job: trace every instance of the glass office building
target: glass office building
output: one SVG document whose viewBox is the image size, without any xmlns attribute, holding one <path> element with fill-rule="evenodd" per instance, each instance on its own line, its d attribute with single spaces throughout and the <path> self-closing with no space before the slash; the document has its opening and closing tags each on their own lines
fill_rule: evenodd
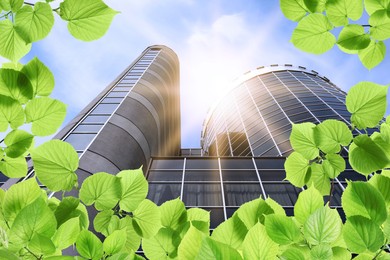
<svg viewBox="0 0 390 260">
<path fill-rule="evenodd" d="M 291 151 L 289 140 L 292 123 L 310 122 L 318 123 L 326 119 L 337 119 L 349 123 L 350 114 L 345 107 L 346 94 L 327 79 L 316 72 L 305 68 L 288 65 L 261 67 L 245 74 L 236 81 L 236 86 L 219 101 L 210 112 L 205 120 L 201 136 L 201 147 L 193 149 L 181 149 L 180 138 L 179 63 L 175 53 L 165 46 L 156 45 L 147 48 L 130 66 L 85 108 L 82 112 L 57 134 L 56 138 L 67 141 L 72 144 L 80 155 L 80 163 L 77 172 L 80 182 L 93 173 L 102 171 L 114 174 L 125 169 L 137 168 L 143 165 L 145 174 L 149 182 L 149 191 L 148 198 L 159 205 L 168 200 L 180 197 L 188 208 L 200 207 L 211 211 L 211 228 L 215 228 L 220 222 L 230 217 L 239 206 L 246 202 L 259 197 L 271 197 L 283 206 L 289 215 L 293 214 L 293 207 L 300 191 L 285 180 L 284 162 L 286 157 Z M 340 209 L 341 194 L 346 185 L 346 179 L 358 179 L 364 177 L 355 173 L 347 163 L 347 169 L 336 181 L 332 205 Z M 17 180 L 9 180 L 2 187 L 9 187 Z M 31 168 L 29 176 L 34 174 Z"/>
</svg>

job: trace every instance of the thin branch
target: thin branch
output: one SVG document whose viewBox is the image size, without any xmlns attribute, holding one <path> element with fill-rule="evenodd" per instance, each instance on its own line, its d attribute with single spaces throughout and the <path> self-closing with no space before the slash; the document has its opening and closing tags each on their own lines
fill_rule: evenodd
<svg viewBox="0 0 390 260">
<path fill-rule="evenodd" d="M 360 25 L 363 27 L 373 27 L 370 25 Z"/>
<path fill-rule="evenodd" d="M 24 2 L 25 5 L 35 6 L 35 4 L 27 2 Z"/>
</svg>

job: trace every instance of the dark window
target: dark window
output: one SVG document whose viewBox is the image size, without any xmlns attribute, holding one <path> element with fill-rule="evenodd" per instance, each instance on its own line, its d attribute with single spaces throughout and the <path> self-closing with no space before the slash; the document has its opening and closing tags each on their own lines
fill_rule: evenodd
<svg viewBox="0 0 390 260">
<path fill-rule="evenodd" d="M 218 169 L 218 160 L 214 159 L 187 159 L 186 162 L 186 169 Z"/>
<path fill-rule="evenodd" d="M 284 178 L 285 180 L 286 175 L 284 170 L 268 170 L 258 169 L 261 181 L 282 181 Z"/>
<path fill-rule="evenodd" d="M 183 197 L 183 201 L 185 205 L 192 206 L 222 206 L 221 188 L 220 184 L 202 183 L 198 183 L 194 184 L 192 183 L 184 184 Z"/>
<path fill-rule="evenodd" d="M 217 170 L 210 170 L 206 171 L 202 170 L 203 171 L 195 170 L 186 170 L 185 175 L 185 181 L 220 181 L 219 171 Z"/>
<path fill-rule="evenodd" d="M 150 170 L 149 173 L 148 177 L 148 181 L 182 181 L 182 171 L 166 170 Z"/>
<path fill-rule="evenodd" d="M 224 169 L 254 169 L 254 165 L 253 164 L 252 159 L 221 159 L 221 168 Z"/>
<path fill-rule="evenodd" d="M 160 205 L 165 202 L 169 200 L 178 198 L 180 196 L 180 192 L 181 184 L 171 183 L 164 183 L 160 184 L 154 183 L 149 183 L 149 189 L 147 198 L 149 199 L 158 205 Z"/>
<path fill-rule="evenodd" d="M 222 170 L 222 175 L 223 181 L 244 181 L 242 180 L 249 181 L 258 181 L 258 178 L 255 170 L 224 170 L 226 169 Z"/>
<path fill-rule="evenodd" d="M 184 160 L 182 159 L 166 159 L 168 160 L 162 159 L 154 159 L 152 164 L 151 169 L 183 169 Z"/>
<path fill-rule="evenodd" d="M 259 183 L 225 183 L 224 185 L 225 201 L 227 206 L 239 206 L 246 202 L 259 198 L 262 193 L 261 188 Z"/>
<path fill-rule="evenodd" d="M 297 199 L 298 195 L 301 190 L 288 183 L 263 183 L 263 186 L 265 190 L 267 196 L 271 197 L 273 199 L 281 205 L 284 206 L 293 206 L 295 203 Z"/>
</svg>

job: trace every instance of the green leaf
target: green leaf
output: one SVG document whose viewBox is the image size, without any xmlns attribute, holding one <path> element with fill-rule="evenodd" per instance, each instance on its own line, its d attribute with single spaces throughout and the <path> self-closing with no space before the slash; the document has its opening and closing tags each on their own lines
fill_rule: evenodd
<svg viewBox="0 0 390 260">
<path fill-rule="evenodd" d="M 77 251 L 81 256 L 86 258 L 95 260 L 100 259 L 103 255 L 103 245 L 101 241 L 91 232 L 87 230 L 82 230 L 76 240 L 76 247 Z"/>
<path fill-rule="evenodd" d="M 326 3 L 326 13 L 329 19 L 334 26 L 343 26 L 348 24 L 348 18 L 355 21 L 360 19 L 363 13 L 363 2 L 354 0 L 328 0 Z"/>
<path fill-rule="evenodd" d="M 122 230 L 117 230 L 115 231 L 107 237 L 106 238 L 103 243 L 103 248 L 106 254 L 111 255 L 120 252 L 124 246 L 126 241 L 126 229 L 120 229 Z"/>
<path fill-rule="evenodd" d="M 11 69 L 19 71 L 21 71 L 23 67 L 23 66 L 24 65 L 19 62 L 16 63 L 12 62 L 7 62 L 2 64 L 2 68 L 7 69 Z"/>
<path fill-rule="evenodd" d="M 301 252 L 301 250 L 296 247 L 290 247 L 281 254 L 281 258 L 279 259 L 288 260 L 304 260 L 305 258 L 305 256 L 303 252 Z"/>
<path fill-rule="evenodd" d="M 41 97 L 34 99 L 27 104 L 25 110 L 27 123 L 32 123 L 32 127 L 31 130 L 34 135 L 41 136 L 45 136 L 49 135 L 54 134 L 61 125 L 66 115 L 66 105 L 58 100 L 47 97 Z"/>
<path fill-rule="evenodd" d="M 155 259 L 170 259 L 166 256 L 169 256 L 174 252 L 176 248 L 174 244 L 173 243 L 173 238 L 174 234 L 172 229 L 164 227 L 160 229 L 156 235 L 148 239 L 143 239 L 142 242 L 142 247 L 147 257 L 152 260 Z"/>
<path fill-rule="evenodd" d="M 70 246 L 75 243 L 79 233 L 80 233 L 80 226 L 79 219 L 80 218 L 76 217 L 68 220 L 66 222 L 59 226 L 58 230 L 56 232 L 53 237 L 53 241 L 55 245 L 58 250 L 62 250 Z"/>
<path fill-rule="evenodd" d="M 9 97 L 0 95 L 0 132 L 4 132 L 8 129 L 8 125 L 10 125 L 12 129 L 16 129 L 20 126 L 24 124 L 25 117 L 23 108 L 20 103 L 13 99 Z"/>
<path fill-rule="evenodd" d="M 384 237 L 382 232 L 378 225 L 371 220 L 366 218 L 362 216 L 353 216 L 348 218 L 345 224 L 343 229 L 343 233 L 344 239 L 348 247 L 352 252 L 357 253 L 362 253 L 369 249 L 372 253 L 376 251 L 383 245 L 384 241 Z"/>
<path fill-rule="evenodd" d="M 54 88 L 55 82 L 54 77 L 51 71 L 36 57 L 33 59 L 23 67 L 22 71 L 27 77 L 30 81 L 33 89 L 33 96 L 49 96 Z"/>
<path fill-rule="evenodd" d="M 387 9 L 390 2 L 389 0 L 364 0 L 365 8 L 368 14 L 371 15 L 375 12 L 382 9 Z"/>
<path fill-rule="evenodd" d="M 95 202 L 95 208 L 99 210 L 112 209 L 117 203 L 120 198 L 121 194 L 121 190 L 120 179 L 113 175 L 104 172 L 100 172 L 92 175 L 85 179 L 81 187 L 79 194 L 80 199 L 87 205 L 91 205 Z"/>
<path fill-rule="evenodd" d="M 9 132 L 6 137 L 5 136 L 4 143 L 8 146 L 5 148 L 5 152 L 8 157 L 15 158 L 21 156 L 29 149 L 33 142 L 34 136 L 27 132 L 23 130 L 14 130 L 10 132 Z"/>
<path fill-rule="evenodd" d="M 314 246 L 311 250 L 311 255 L 312 259 L 321 260 L 329 260 L 333 259 L 333 254 L 332 249 L 329 245 L 325 244 L 320 244 L 322 245 Z"/>
<path fill-rule="evenodd" d="M 338 213 L 336 209 L 331 209 L 327 206 L 325 206 L 319 209 L 318 209 L 308 217 L 304 225 L 304 235 L 306 239 L 310 244 L 315 245 L 319 245 L 325 243 L 331 243 L 337 239 L 340 235 L 342 230 L 342 222 Z"/>
<path fill-rule="evenodd" d="M 306 15 L 308 11 L 306 6 L 305 5 L 304 0 L 281 0 L 280 3 L 280 7 L 285 17 L 291 20 L 296 22 L 300 20 Z"/>
<path fill-rule="evenodd" d="M 40 2 L 36 2 L 34 7 L 27 5 L 25 5 L 16 13 L 15 22 L 16 27 L 15 28 L 18 34 L 23 38 L 26 43 L 34 42 L 42 39 L 46 37 L 49 33 L 54 24 L 54 19 L 53 12 L 49 4 Z"/>
<path fill-rule="evenodd" d="M 270 197 L 269 197 L 264 201 L 266 202 L 268 206 L 270 206 L 272 210 L 273 210 L 276 215 L 280 215 L 285 216 L 286 214 L 284 208 L 274 200 Z"/>
<path fill-rule="evenodd" d="M 349 161 L 353 169 L 358 172 L 367 176 L 372 173 L 376 171 L 384 168 L 390 163 L 390 159 L 385 150 L 384 152 L 381 147 L 369 137 L 366 135 L 360 135 L 355 137 L 353 142 L 350 146 L 349 151 Z"/>
<path fill-rule="evenodd" d="M 379 191 L 374 188 L 370 183 L 356 181 L 354 182 L 350 182 L 347 187 L 342 196 L 342 206 L 344 211 L 347 218 L 358 215 L 368 218 L 372 220 L 379 225 L 385 221 L 387 217 L 386 205 L 384 200 L 382 196 Z"/>
<path fill-rule="evenodd" d="M 342 260 L 350 260 L 352 257 L 351 253 L 345 248 L 339 247 L 334 247 L 332 248 L 333 254 L 333 259 Z"/>
<path fill-rule="evenodd" d="M 198 256 L 194 259 L 198 260 L 207 259 L 230 259 L 241 260 L 242 258 L 240 254 L 234 249 L 225 244 L 221 243 L 210 238 L 206 237 L 205 239 L 204 237 Z"/>
<path fill-rule="evenodd" d="M 250 229 L 246 237 L 243 244 L 243 248 L 242 252 L 243 252 L 244 259 L 275 259 L 278 253 L 279 249 L 279 245 L 270 239 L 267 234 L 265 227 L 258 222 L 255 226 Z"/>
<path fill-rule="evenodd" d="M 18 245 L 27 245 L 32 239 L 34 235 L 40 235 L 49 238 L 53 236 L 55 232 L 57 224 L 53 213 L 50 209 L 46 204 L 42 198 L 37 198 L 35 201 L 25 207 L 19 212 L 14 221 L 11 227 L 10 232 L 10 240 L 13 244 Z"/>
<path fill-rule="evenodd" d="M 71 190 L 77 181 L 77 176 L 74 172 L 77 170 L 79 161 L 77 153 L 71 145 L 65 142 L 58 140 L 51 140 L 30 151 L 34 165 L 35 173 L 39 180 L 52 191 L 67 190 Z"/>
<path fill-rule="evenodd" d="M 352 123 L 361 129 L 368 127 L 375 127 L 378 123 L 383 117 L 385 113 L 387 105 L 386 102 L 386 96 L 388 87 L 380 85 L 370 82 L 360 82 L 352 87 L 349 91 L 346 98 L 346 104 L 348 111 L 352 114 L 351 119 Z"/>
<path fill-rule="evenodd" d="M 371 179 L 370 177 L 369 183 L 378 190 L 382 195 L 388 205 L 390 204 L 390 178 L 382 174 L 375 174 Z"/>
<path fill-rule="evenodd" d="M 118 216 L 114 216 L 114 211 L 112 210 L 103 210 L 96 215 L 93 221 L 93 225 L 95 230 L 98 232 L 102 233 L 103 235 L 108 236 L 109 235 L 108 228 L 111 223 L 116 222 L 116 221 L 112 219 Z"/>
<path fill-rule="evenodd" d="M 23 157 L 14 158 L 4 157 L 2 162 L 1 160 L 0 163 L 0 171 L 5 175 L 10 178 L 18 178 L 26 176 L 27 172 L 27 163 L 25 158 Z"/>
<path fill-rule="evenodd" d="M 0 95 L 8 96 L 18 101 L 23 104 L 27 102 L 28 100 L 32 98 L 32 87 L 30 82 L 26 76 L 22 72 L 10 69 L 0 69 Z M 1 35 L 1 30 L 0 33 Z"/>
<path fill-rule="evenodd" d="M 370 43 L 371 42 L 370 37 L 365 31 L 363 26 L 355 24 L 350 24 L 348 25 L 347 25 L 341 30 L 337 43 L 338 44 L 347 49 L 352 50 L 361 50 L 367 48 Z"/>
<path fill-rule="evenodd" d="M 228 245 L 235 249 L 239 249 L 241 246 L 243 242 L 248 231 L 245 225 L 239 218 L 237 214 L 234 214 L 234 215 L 225 221 L 220 224 L 213 232 L 211 236 L 211 238 L 215 240 Z"/>
<path fill-rule="evenodd" d="M 51 239 L 45 236 L 43 236 L 39 234 L 34 234 L 31 240 L 28 244 L 28 246 L 29 250 L 36 254 L 53 254 L 56 250 L 55 246 L 51 240 Z"/>
<path fill-rule="evenodd" d="M 321 13 L 325 10 L 325 6 L 326 0 L 304 0 L 305 5 L 310 11 L 310 12 L 314 13 L 316 12 Z"/>
<path fill-rule="evenodd" d="M 187 221 L 187 211 L 186 211 L 184 203 L 178 198 L 177 199 L 171 200 L 164 203 L 160 206 L 161 216 L 161 223 L 164 227 L 168 227 L 174 230 L 178 229 L 179 227 Z"/>
<path fill-rule="evenodd" d="M 0 7 L 5 11 L 9 11 L 16 12 L 21 8 L 23 4 L 23 0 L 2 0 Z"/>
<path fill-rule="evenodd" d="M 138 207 L 133 213 L 133 224 L 134 228 L 139 235 L 144 238 L 149 238 L 153 236 L 157 233 L 161 226 L 161 213 L 157 205 L 155 205 L 151 200 L 145 199 L 140 203 Z"/>
<path fill-rule="evenodd" d="M 321 14 L 315 13 L 307 16 L 300 21 L 297 26 L 293 32 L 291 40 L 295 47 L 309 53 L 320 54 L 325 53 L 333 47 L 336 42 L 335 36 L 330 32 L 333 28 L 327 17 Z"/>
<path fill-rule="evenodd" d="M 353 137 L 351 132 L 348 127 L 345 123 L 337 120 L 332 119 L 328 119 L 317 125 L 314 131 L 315 142 L 322 151 L 326 153 L 338 153 L 342 146 L 347 146 L 351 141 Z"/>
<path fill-rule="evenodd" d="M 190 227 L 184 236 L 181 242 L 178 247 L 178 258 L 181 259 L 195 259 L 201 247 L 203 238 L 206 236 L 196 228 L 195 227 L 191 225 Z"/>
<path fill-rule="evenodd" d="M 264 222 L 264 215 L 272 214 L 273 212 L 272 208 L 266 203 L 263 199 L 259 198 L 243 204 L 240 207 L 236 212 L 236 213 L 242 222 L 244 223 L 248 230 L 250 229 L 259 222 L 262 223 Z"/>
<path fill-rule="evenodd" d="M 7 190 L 4 199 L 2 203 L 2 209 L 5 219 L 9 222 L 13 222 L 14 219 L 23 208 L 28 205 L 35 201 L 37 198 L 41 196 L 41 191 L 34 177 L 27 180 L 13 185 Z"/>
<path fill-rule="evenodd" d="M 369 24 L 371 25 L 370 30 L 370 35 L 375 39 L 381 41 L 383 41 L 389 38 L 390 38 L 390 19 L 387 14 L 387 10 L 379 10 L 372 14 L 369 19 Z"/>
<path fill-rule="evenodd" d="M 135 210 L 141 201 L 142 201 L 146 198 L 148 191 L 148 184 L 144 176 L 141 168 L 135 170 L 127 170 L 119 172 L 117 175 L 120 179 L 122 190 L 122 194 L 119 203 L 120 208 L 128 212 L 131 212 Z"/>
<path fill-rule="evenodd" d="M 67 221 L 73 218 L 79 218 L 79 222 L 81 230 L 82 229 L 87 229 L 89 226 L 89 222 L 88 215 L 87 211 L 85 207 L 82 203 L 80 203 L 79 199 L 72 197 L 64 197 L 60 203 L 59 203 L 54 211 L 57 221 L 58 227 Z"/>
<path fill-rule="evenodd" d="M 340 155 L 336 154 L 327 154 L 326 156 L 326 160 L 323 161 L 323 166 L 325 171 L 329 177 L 329 178 L 333 179 L 337 177 L 338 177 L 339 174 L 344 171 L 346 167 L 346 163 L 345 161 Z"/>
<path fill-rule="evenodd" d="M 380 129 L 381 136 L 386 143 L 390 143 L 390 126 L 387 122 L 381 124 Z"/>
<path fill-rule="evenodd" d="M 210 212 L 200 208 L 191 208 L 187 210 L 187 220 L 190 221 L 201 221 L 210 223 Z"/>
<path fill-rule="evenodd" d="M 314 163 L 310 165 L 311 169 L 311 177 L 309 181 L 307 186 L 314 186 L 314 188 L 318 190 L 321 194 L 322 195 L 329 195 L 331 186 L 329 177 L 325 169 L 324 168 L 324 164 L 320 164 Z"/>
<path fill-rule="evenodd" d="M 126 237 L 127 239 L 125 244 L 125 248 L 129 251 L 134 251 L 138 250 L 140 245 L 141 239 L 139 235 L 136 232 L 133 226 L 133 220 L 128 216 L 127 216 L 119 220 L 119 227 L 117 228 L 121 229 L 125 228 L 126 230 Z"/>
<path fill-rule="evenodd" d="M 19 60 L 29 52 L 31 48 L 31 44 L 28 44 L 20 37 L 11 21 L 7 19 L 0 21 L 0 55 L 14 62 Z"/>
<path fill-rule="evenodd" d="M 1 259 L 14 260 L 20 260 L 20 258 L 15 255 L 11 252 L 4 248 L 0 248 L 0 257 Z"/>
<path fill-rule="evenodd" d="M 272 214 L 265 216 L 265 225 L 266 231 L 269 237 L 275 242 L 281 245 L 286 245 L 297 242 L 301 239 L 300 230 L 291 217 L 284 216 Z"/>
<path fill-rule="evenodd" d="M 288 157 L 285 162 L 284 166 L 286 171 L 286 179 L 291 182 L 294 186 L 298 187 L 302 187 L 303 186 L 307 183 L 310 178 L 311 174 L 311 169 L 309 165 L 309 161 L 305 158 L 299 153 L 297 152 L 292 152 Z"/>
<path fill-rule="evenodd" d="M 378 41 L 373 40 L 372 39 L 370 44 L 367 48 L 360 50 L 359 49 L 358 55 L 360 60 L 365 67 L 370 70 L 371 69 L 375 67 L 380 63 L 381 63 L 385 56 L 386 52 L 386 46 L 382 41 Z"/>
<path fill-rule="evenodd" d="M 293 124 L 292 127 L 292 131 L 290 137 L 291 146 L 292 146 L 294 150 L 298 152 L 302 155 L 307 159 L 310 160 L 315 158 L 319 156 L 319 151 L 315 142 L 314 137 L 314 132 L 315 124 L 307 122 L 309 123 Z"/>
<path fill-rule="evenodd" d="M 69 21 L 68 25 L 68 29 L 71 34 L 76 38 L 85 41 L 90 41 L 95 40 L 101 37 L 105 34 L 109 27 L 113 18 L 118 12 L 108 7 L 103 1 L 99 0 L 85 0 L 81 1 L 77 0 L 64 0 L 60 5 L 60 15 L 62 19 Z"/>
</svg>

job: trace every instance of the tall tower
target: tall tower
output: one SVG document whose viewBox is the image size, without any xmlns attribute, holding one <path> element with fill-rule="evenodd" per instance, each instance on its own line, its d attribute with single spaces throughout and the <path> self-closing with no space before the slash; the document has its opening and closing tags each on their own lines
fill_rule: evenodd
<svg viewBox="0 0 390 260">
<path fill-rule="evenodd" d="M 238 80 L 236 86 L 225 96 L 221 100 L 209 114 L 205 121 L 202 133 L 202 147 L 206 154 L 213 156 L 285 156 L 291 152 L 291 146 L 289 140 L 292 124 L 306 122 L 320 123 L 326 119 L 337 119 L 349 124 L 350 113 L 346 110 L 345 101 L 346 94 L 332 83 L 325 77 L 321 76 L 315 71 L 310 71 L 303 67 L 294 67 L 290 65 L 273 65 L 269 67 L 260 67 L 256 70 L 248 73 Z"/>
<path fill-rule="evenodd" d="M 177 56 L 170 48 L 156 44 L 145 49 L 137 59 L 79 113 L 74 119 L 57 134 L 54 138 L 66 141 L 73 145 L 80 157 L 79 168 L 77 172 L 80 182 L 91 174 L 102 171 L 115 174 L 121 170 L 138 168 L 143 165 L 145 170 L 152 155 L 153 156 L 179 155 L 181 143 L 180 138 L 180 100 L 179 77 L 179 62 Z M 17 181 L 13 179 L 6 182 L 3 187 L 7 188 Z M 27 178 L 33 174 L 33 169 L 30 169 Z"/>
</svg>

